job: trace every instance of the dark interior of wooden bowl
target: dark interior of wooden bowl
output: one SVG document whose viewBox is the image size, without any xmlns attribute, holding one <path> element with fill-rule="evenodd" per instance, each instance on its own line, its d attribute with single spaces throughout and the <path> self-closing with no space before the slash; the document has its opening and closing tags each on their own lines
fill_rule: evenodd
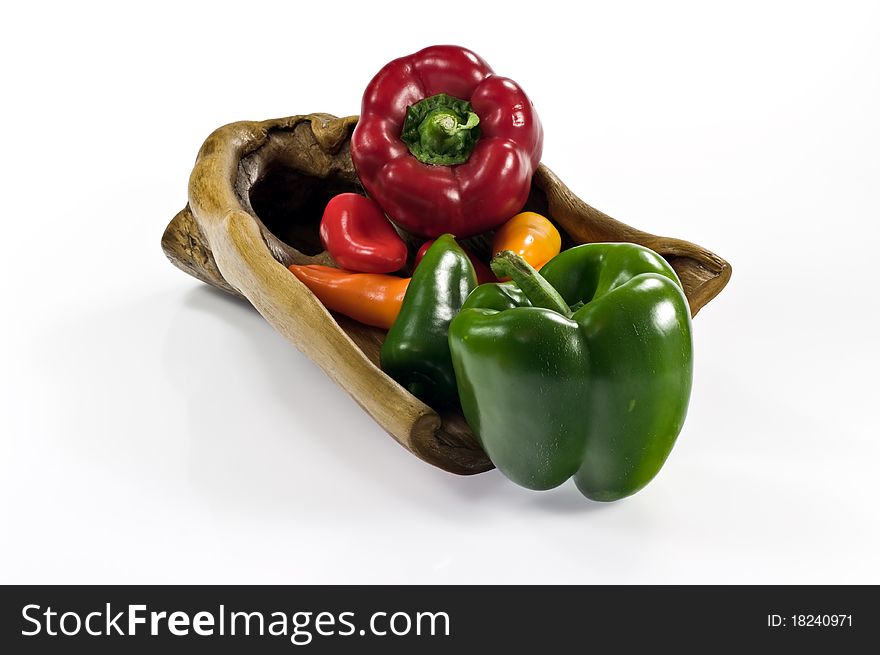
<svg viewBox="0 0 880 655">
<path fill-rule="evenodd" d="M 360 185 L 339 175 L 333 175 L 323 179 L 286 167 L 274 165 L 250 188 L 249 197 L 251 206 L 267 230 L 281 241 L 305 255 L 312 256 L 318 255 L 324 250 L 319 237 L 319 227 L 324 209 L 331 198 L 344 192 L 364 193 Z"/>
</svg>

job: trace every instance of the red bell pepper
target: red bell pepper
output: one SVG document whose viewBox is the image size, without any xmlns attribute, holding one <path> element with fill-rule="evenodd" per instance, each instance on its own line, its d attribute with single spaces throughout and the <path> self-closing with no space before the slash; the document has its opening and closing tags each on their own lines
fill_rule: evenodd
<svg viewBox="0 0 880 655">
<path fill-rule="evenodd" d="M 433 46 L 390 62 L 371 80 L 363 96 L 361 115 L 351 140 L 351 157 L 364 187 L 392 220 L 407 231 L 430 238 L 447 232 L 462 237 L 481 233 L 500 225 L 522 209 L 528 197 L 532 176 L 542 154 L 543 130 L 532 103 L 520 87 L 510 79 L 495 75 L 487 63 L 473 52 L 457 46 Z"/>
<path fill-rule="evenodd" d="M 339 266 L 352 271 L 367 273 L 390 273 L 398 270 L 405 264 L 408 254 L 407 247 L 375 201 L 356 193 L 343 193 L 332 198 L 326 206 L 320 226 L 320 237 L 324 247 Z"/>
</svg>

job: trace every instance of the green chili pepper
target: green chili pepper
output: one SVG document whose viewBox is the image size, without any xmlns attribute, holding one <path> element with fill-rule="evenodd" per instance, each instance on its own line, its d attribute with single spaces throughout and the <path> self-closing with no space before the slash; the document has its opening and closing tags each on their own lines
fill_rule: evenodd
<svg viewBox="0 0 880 655">
<path fill-rule="evenodd" d="M 451 235 L 447 234 L 440 237 L 430 246 L 414 272 L 397 318 L 387 335 L 380 352 L 381 368 L 414 395 L 433 407 L 455 406 L 458 402 L 457 387 L 448 344 L 448 327 L 477 283 L 473 265 Z"/>
<path fill-rule="evenodd" d="M 609 501 L 623 498 L 641 489 L 657 474 L 672 448 L 685 419 L 692 382 L 692 339 L 689 307 L 676 274 L 664 259 L 645 247 L 623 244 L 584 244 L 557 255 L 537 273 L 522 258 L 507 250 L 491 262 L 497 276 L 512 277 L 512 282 L 480 285 L 471 295 L 449 329 L 449 341 L 464 415 L 494 464 L 512 481 L 531 489 L 551 489 L 573 476 L 580 491 L 591 499 Z"/>
</svg>

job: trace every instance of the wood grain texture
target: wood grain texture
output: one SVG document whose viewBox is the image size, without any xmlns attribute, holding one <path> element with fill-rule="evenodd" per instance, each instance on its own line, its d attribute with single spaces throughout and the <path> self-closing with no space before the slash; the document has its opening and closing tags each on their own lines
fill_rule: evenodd
<svg viewBox="0 0 880 655">
<path fill-rule="evenodd" d="M 194 277 L 230 293 L 245 297 L 276 330 L 314 361 L 401 445 L 428 463 L 457 474 L 475 474 L 493 467 L 459 412 L 439 415 L 384 374 L 377 365 L 384 332 L 328 311 L 304 285 L 285 268 L 290 264 L 333 263 L 316 238 L 322 209 L 331 196 L 344 191 L 362 192 L 349 155 L 349 137 L 358 117 L 339 118 L 321 113 L 257 122 L 238 122 L 220 128 L 210 135 L 200 150 L 189 184 L 189 203 L 172 219 L 162 238 L 162 249 L 171 262 Z M 731 266 L 715 254 L 690 242 L 647 234 L 617 221 L 581 201 L 544 165 L 539 166 L 527 208 L 544 213 L 558 225 L 567 244 L 606 241 L 630 241 L 651 247 L 669 260 L 681 278 L 693 315 L 720 292 L 730 278 Z M 486 252 L 487 237 L 468 243 L 473 250 Z"/>
<path fill-rule="evenodd" d="M 732 272 L 731 265 L 715 254 L 695 244 L 679 239 L 657 236 L 629 226 L 592 207 L 573 194 L 552 171 L 542 164 L 535 173 L 534 184 L 543 191 L 547 199 L 547 211 L 557 226 L 573 241 L 579 243 L 604 242 L 633 242 L 649 247 L 669 261 L 681 280 L 693 316 L 722 290 L 729 280 Z"/>
</svg>

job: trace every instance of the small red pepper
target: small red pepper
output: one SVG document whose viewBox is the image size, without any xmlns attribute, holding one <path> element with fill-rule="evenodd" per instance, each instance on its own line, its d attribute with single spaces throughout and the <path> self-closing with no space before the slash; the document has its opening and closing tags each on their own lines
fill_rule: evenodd
<svg viewBox="0 0 880 655">
<path fill-rule="evenodd" d="M 351 156 L 363 186 L 396 224 L 408 231 L 429 238 L 450 232 L 458 238 L 481 233 L 496 227 L 520 211 L 528 198 L 532 176 L 542 154 L 543 130 L 532 103 L 520 87 L 510 79 L 495 75 L 489 65 L 472 51 L 456 46 L 433 46 L 389 63 L 372 79 L 364 93 L 360 118 L 351 140 Z"/>
<path fill-rule="evenodd" d="M 364 196 L 354 193 L 343 193 L 332 198 L 326 206 L 320 226 L 320 237 L 324 247 L 339 266 L 352 271 L 367 273 L 390 273 L 398 270 L 405 264 L 408 252 L 406 245 L 397 233 L 376 202 Z"/>
</svg>

